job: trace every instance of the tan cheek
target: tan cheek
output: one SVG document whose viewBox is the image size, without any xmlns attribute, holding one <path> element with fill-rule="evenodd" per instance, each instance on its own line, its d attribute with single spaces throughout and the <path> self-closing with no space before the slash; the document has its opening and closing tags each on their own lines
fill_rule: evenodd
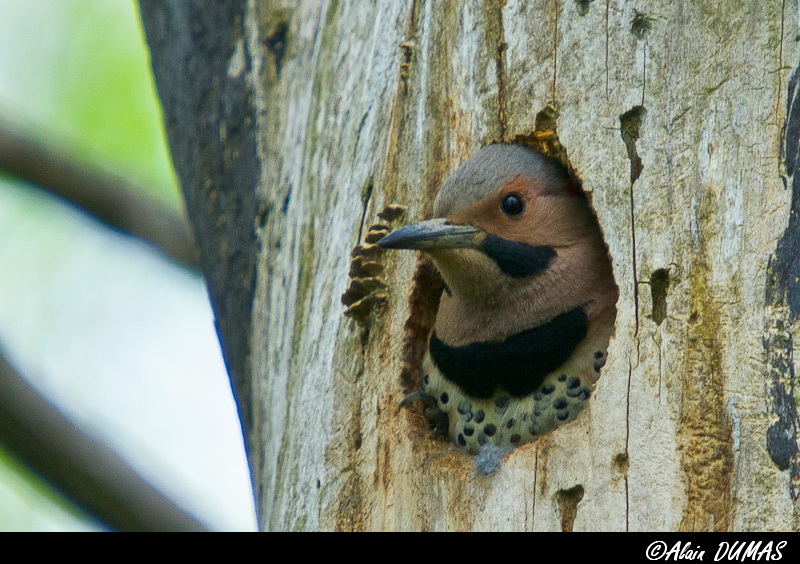
<svg viewBox="0 0 800 564">
<path fill-rule="evenodd" d="M 502 220 L 499 204 L 494 197 L 490 199 L 478 202 L 474 204 L 460 213 L 449 218 L 453 223 L 474 225 L 495 232 Z"/>
</svg>

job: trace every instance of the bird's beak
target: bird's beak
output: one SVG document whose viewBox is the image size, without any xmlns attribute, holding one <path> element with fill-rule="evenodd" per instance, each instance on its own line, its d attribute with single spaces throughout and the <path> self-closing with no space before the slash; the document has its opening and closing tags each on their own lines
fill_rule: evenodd
<svg viewBox="0 0 800 564">
<path fill-rule="evenodd" d="M 476 248 L 479 244 L 483 231 L 475 226 L 450 224 L 445 217 L 416 223 L 404 227 L 391 233 L 378 241 L 379 246 L 390 249 L 410 249 L 428 251 L 434 249 Z"/>
</svg>

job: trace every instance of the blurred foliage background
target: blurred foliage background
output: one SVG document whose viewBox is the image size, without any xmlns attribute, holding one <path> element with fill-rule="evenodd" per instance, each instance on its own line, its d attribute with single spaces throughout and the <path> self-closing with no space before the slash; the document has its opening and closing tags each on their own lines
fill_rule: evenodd
<svg viewBox="0 0 800 564">
<path fill-rule="evenodd" d="M 0 345 L 19 371 L 82 428 L 116 450 L 149 481 L 214 529 L 254 530 L 255 526 L 250 485 L 239 426 L 203 282 L 199 274 L 171 262 L 151 246 L 119 233 L 55 197 L 0 170 Z M 170 163 L 137 5 L 129 0 L 0 0 L 0 120 L 74 161 L 98 167 L 135 182 L 139 189 L 179 215 L 183 213 L 180 195 Z M 104 527 L 76 509 L 0 447 L 0 530 L 92 530 Z"/>
</svg>

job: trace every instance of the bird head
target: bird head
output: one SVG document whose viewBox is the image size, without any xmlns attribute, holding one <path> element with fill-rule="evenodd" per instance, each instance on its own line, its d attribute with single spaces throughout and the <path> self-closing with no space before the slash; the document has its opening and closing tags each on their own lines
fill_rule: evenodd
<svg viewBox="0 0 800 564">
<path fill-rule="evenodd" d="M 446 285 L 436 322 L 436 333 L 453 345 L 480 340 L 501 340 L 507 336 L 542 323 L 576 307 L 596 308 L 598 299 L 613 293 L 612 308 L 617 296 L 609 259 L 596 218 L 580 186 L 557 161 L 524 146 L 509 144 L 494 144 L 485 147 L 466 161 L 447 178 L 435 200 L 434 219 L 405 226 L 381 239 L 378 244 L 386 249 L 412 249 L 424 251 L 431 256 Z"/>
</svg>

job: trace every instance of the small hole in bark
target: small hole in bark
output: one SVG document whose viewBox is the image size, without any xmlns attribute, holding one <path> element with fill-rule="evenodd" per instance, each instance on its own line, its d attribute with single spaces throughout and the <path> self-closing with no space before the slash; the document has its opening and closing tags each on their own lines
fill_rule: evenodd
<svg viewBox="0 0 800 564">
<path fill-rule="evenodd" d="M 640 12 L 636 11 L 631 24 L 631 33 L 638 39 L 643 39 L 648 32 L 652 29 L 652 23 L 654 19 Z"/>
<path fill-rule="evenodd" d="M 668 269 L 657 269 L 651 275 L 650 283 L 652 300 L 652 318 L 659 326 L 667 316 L 667 295 L 670 282 L 670 275 Z"/>
<path fill-rule="evenodd" d="M 584 496 L 584 489 L 581 485 L 577 485 L 571 488 L 560 490 L 554 495 L 558 506 L 561 519 L 561 526 L 562 532 L 572 532 L 577 513 L 578 505 Z"/>
<path fill-rule="evenodd" d="M 285 52 L 286 44 L 286 38 L 288 30 L 288 22 L 284 21 L 278 21 L 264 39 L 264 44 L 267 49 L 273 55 L 276 75 L 280 73 Z"/>
<path fill-rule="evenodd" d="M 579 15 L 584 16 L 588 13 L 591 3 L 595 0 L 576 0 L 577 10 Z"/>
<path fill-rule="evenodd" d="M 630 163 L 630 177 L 631 183 L 635 182 L 639 177 L 643 169 L 642 160 L 638 154 L 636 147 L 636 143 L 640 136 L 641 129 L 646 113 L 644 106 L 638 105 L 619 116 L 621 136 L 626 147 Z"/>
</svg>

